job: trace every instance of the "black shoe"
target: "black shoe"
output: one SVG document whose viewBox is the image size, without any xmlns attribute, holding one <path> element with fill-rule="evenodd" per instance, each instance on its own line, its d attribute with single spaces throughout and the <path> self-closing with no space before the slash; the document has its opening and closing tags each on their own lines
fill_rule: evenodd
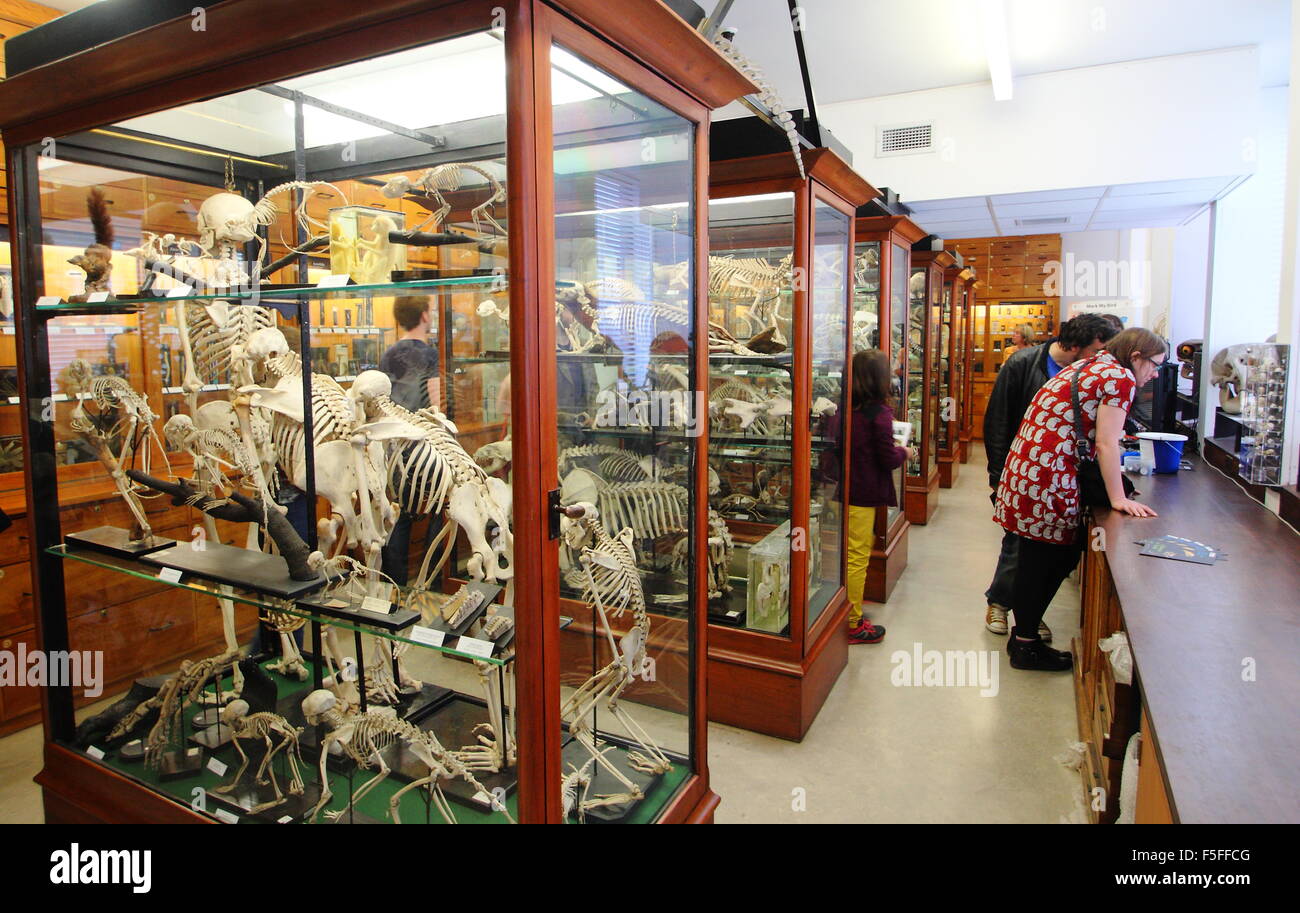
<svg viewBox="0 0 1300 913">
<path fill-rule="evenodd" d="M 1009 638 L 1008 647 L 1011 667 L 1015 669 L 1038 671 L 1066 671 L 1072 668 L 1072 656 L 1069 652 L 1056 650 L 1048 646 L 1040 639 L 1029 641 L 1019 640 L 1014 634 Z"/>
</svg>

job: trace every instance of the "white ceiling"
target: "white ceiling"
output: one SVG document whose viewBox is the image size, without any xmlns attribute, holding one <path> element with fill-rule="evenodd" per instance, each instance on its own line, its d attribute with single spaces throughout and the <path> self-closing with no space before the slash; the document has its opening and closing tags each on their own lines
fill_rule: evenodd
<svg viewBox="0 0 1300 913">
<path fill-rule="evenodd" d="M 1180 226 L 1198 217 L 1212 201 L 1221 198 L 1242 180 L 1240 176 L 1223 177 L 960 198 L 906 203 L 914 211 L 914 219 L 929 231 L 946 239 Z"/>
<path fill-rule="evenodd" d="M 1256 45 L 1260 46 L 1260 86 L 1286 85 L 1289 81 L 1289 1 L 1278 0 L 1106 0 L 1005 0 L 1012 77 L 1224 48 Z M 805 43 L 816 103 L 820 104 L 989 81 L 977 3 L 969 0 L 800 0 Z M 762 68 L 789 108 L 803 107 L 804 97 L 786 0 L 735 0 L 723 24 L 737 28 L 736 47 Z M 710 13 L 717 0 L 696 0 Z M 726 113 L 740 116 L 745 110 L 733 108 Z"/>
</svg>

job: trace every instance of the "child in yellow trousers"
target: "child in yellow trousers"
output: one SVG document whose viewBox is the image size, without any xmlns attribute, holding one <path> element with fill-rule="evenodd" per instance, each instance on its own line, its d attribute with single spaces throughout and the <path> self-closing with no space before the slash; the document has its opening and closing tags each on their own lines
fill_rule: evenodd
<svg viewBox="0 0 1300 913">
<path fill-rule="evenodd" d="M 862 604 L 867 572 L 875 539 L 875 525 L 876 507 L 848 506 L 847 594 L 851 605 L 848 620 L 851 631 L 861 626 L 863 615 Z"/>
<path fill-rule="evenodd" d="M 852 406 L 850 421 L 849 485 L 848 492 L 847 596 L 850 601 L 849 638 L 852 644 L 878 644 L 885 636 L 885 627 L 871 623 L 863 611 L 865 581 L 875 537 L 875 522 L 878 509 L 898 505 L 894 473 L 913 452 L 896 444 L 893 435 L 893 414 L 886 402 L 890 389 L 891 376 L 887 356 L 875 349 L 856 353 L 851 364 Z"/>
</svg>

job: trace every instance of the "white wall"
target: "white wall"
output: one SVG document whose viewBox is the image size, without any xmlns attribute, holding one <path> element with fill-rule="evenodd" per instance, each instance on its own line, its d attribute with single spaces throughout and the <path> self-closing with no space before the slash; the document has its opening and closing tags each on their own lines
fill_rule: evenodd
<svg viewBox="0 0 1300 913">
<path fill-rule="evenodd" d="M 905 199 L 928 200 L 1041 190 L 1235 175 L 1252 172 L 1254 164 L 1242 156 L 1256 130 L 1259 83 L 1257 50 L 1246 48 L 1184 55 L 1016 78 L 1013 100 L 996 103 L 986 83 L 871 98 L 822 106 L 818 115 L 853 152 L 855 169 L 877 185 L 902 191 Z M 875 158 L 877 127 L 934 120 L 937 151 L 919 155 Z"/>
<path fill-rule="evenodd" d="M 1206 348 L 1210 358 L 1222 347 L 1234 344 L 1263 341 L 1278 331 L 1278 325 L 1287 143 L 1287 88 L 1261 89 L 1259 126 L 1255 151 L 1257 158 L 1255 174 L 1219 202 L 1214 241 L 1213 314 Z"/>
</svg>

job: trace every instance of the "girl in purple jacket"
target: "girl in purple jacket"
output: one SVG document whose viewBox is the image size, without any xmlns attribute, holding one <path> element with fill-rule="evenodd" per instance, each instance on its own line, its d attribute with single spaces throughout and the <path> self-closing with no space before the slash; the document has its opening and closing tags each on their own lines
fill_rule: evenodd
<svg viewBox="0 0 1300 913">
<path fill-rule="evenodd" d="M 867 571 L 875 538 L 876 509 L 898 505 L 893 472 L 912 456 L 912 450 L 895 444 L 893 434 L 893 412 L 886 403 L 890 389 L 890 368 L 887 356 L 878 349 L 856 352 L 852 362 L 852 394 L 848 520 L 847 593 L 850 604 L 850 642 L 857 644 L 879 643 L 885 635 L 885 627 L 873 624 L 863 613 L 863 595 Z"/>
</svg>

